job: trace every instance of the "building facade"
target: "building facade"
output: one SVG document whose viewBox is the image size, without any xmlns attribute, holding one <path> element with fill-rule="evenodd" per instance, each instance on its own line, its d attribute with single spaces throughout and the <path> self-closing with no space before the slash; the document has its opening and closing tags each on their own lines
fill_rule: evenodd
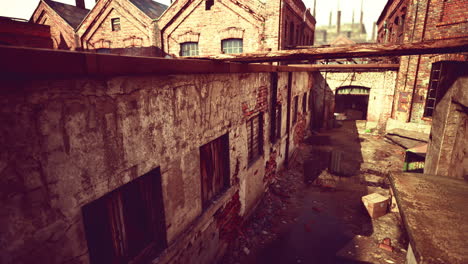
<svg viewBox="0 0 468 264">
<path fill-rule="evenodd" d="M 165 52 L 174 56 L 186 56 L 209 55 L 224 53 L 237 53 L 286 49 L 288 46 L 305 45 L 312 45 L 315 25 L 315 20 L 301 0 L 250 1 L 212 0 L 199 0 L 195 1 L 179 0 L 173 3 L 161 17 L 158 22 L 163 40 L 162 47 Z"/>
<path fill-rule="evenodd" d="M 102 0 L 97 2 L 93 8 L 79 25 L 76 31 L 80 41 L 80 44 L 83 50 L 92 50 L 101 53 L 110 53 L 131 55 L 154 56 L 162 56 L 160 46 L 159 31 L 157 27 L 156 21 L 167 8 L 167 6 L 151 0 Z"/>
<path fill-rule="evenodd" d="M 75 30 L 89 11 L 86 7 L 85 9 L 84 0 L 77 0 L 75 6 L 49 0 L 41 0 L 32 15 L 30 22 L 49 26 L 50 28 L 54 49 L 73 50 L 79 50 L 80 46 Z"/>
<path fill-rule="evenodd" d="M 468 37 L 468 6 L 464 0 L 437 1 L 419 0 L 417 1 L 389 1 L 379 20 L 379 39 L 380 43 L 395 42 L 419 42 L 435 40 L 442 40 Z M 404 56 L 400 58 L 400 66 L 395 91 L 392 114 L 386 129 L 401 128 L 423 132 L 429 134 L 434 109 L 442 98 L 438 88 L 439 83 L 448 73 L 444 68 L 444 62 L 459 61 L 466 61 L 468 58 L 466 54 L 446 54 L 442 55 L 426 55 Z"/>
</svg>

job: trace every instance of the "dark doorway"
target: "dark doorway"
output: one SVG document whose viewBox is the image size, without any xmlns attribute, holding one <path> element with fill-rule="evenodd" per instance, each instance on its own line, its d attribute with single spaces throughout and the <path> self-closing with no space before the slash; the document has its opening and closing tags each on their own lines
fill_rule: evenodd
<svg viewBox="0 0 468 264">
<path fill-rule="evenodd" d="M 365 87 L 357 86 L 345 86 L 337 89 L 335 95 L 335 112 L 340 114 L 342 119 L 351 120 L 366 120 L 367 114 L 370 89 Z"/>
</svg>

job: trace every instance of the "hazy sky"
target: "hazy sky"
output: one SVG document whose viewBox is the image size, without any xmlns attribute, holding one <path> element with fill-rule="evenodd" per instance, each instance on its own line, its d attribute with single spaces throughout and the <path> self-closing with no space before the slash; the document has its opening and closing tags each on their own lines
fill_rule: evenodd
<svg viewBox="0 0 468 264">
<path fill-rule="evenodd" d="M 387 0 L 317 0 L 317 4 L 316 15 L 317 25 L 323 25 L 328 24 L 330 11 L 333 11 L 333 23 L 336 23 L 336 12 L 338 5 L 342 11 L 342 23 L 351 22 L 353 10 L 355 11 L 355 22 L 359 21 L 361 4 L 361 1 L 363 1 L 364 17 L 364 22 L 369 35 L 370 36 L 372 29 L 372 23 L 377 20 Z M 32 13 L 40 0 L 0 0 L 0 16 L 5 16 L 29 19 Z M 86 6 L 89 9 L 94 6 L 95 0 L 85 0 Z M 303 0 L 306 5 L 312 9 L 313 7 L 314 0 Z M 56 1 L 70 4 L 74 4 L 76 0 L 56 0 Z M 159 0 L 158 2 L 169 5 L 170 0 Z"/>
</svg>

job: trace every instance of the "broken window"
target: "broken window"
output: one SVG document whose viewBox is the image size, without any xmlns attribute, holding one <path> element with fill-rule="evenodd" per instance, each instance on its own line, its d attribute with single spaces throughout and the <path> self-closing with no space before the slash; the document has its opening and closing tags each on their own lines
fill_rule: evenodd
<svg viewBox="0 0 468 264">
<path fill-rule="evenodd" d="M 112 32 L 113 31 L 119 31 L 121 28 L 120 22 L 120 18 L 115 18 L 111 19 Z"/>
<path fill-rule="evenodd" d="M 294 99 L 294 105 L 293 118 L 292 122 L 293 120 L 293 124 L 296 123 L 297 119 L 298 111 L 298 96 L 295 96 Z"/>
<path fill-rule="evenodd" d="M 83 219 L 89 252 L 90 262 L 94 264 L 107 263 L 133 263 L 137 261 L 150 261 L 167 246 L 165 224 L 164 210 L 161 187 L 161 178 L 159 169 L 156 169 L 128 183 L 106 195 L 86 205 L 82 209 Z"/>
<path fill-rule="evenodd" d="M 201 181 L 202 204 L 203 208 L 207 208 L 212 200 L 218 195 L 222 193 L 229 185 L 229 139 L 228 134 L 226 134 L 200 147 L 200 159 Z"/>
<path fill-rule="evenodd" d="M 248 163 L 251 164 L 257 160 L 263 153 L 263 117 L 262 112 L 247 121 L 247 126 L 248 148 Z"/>
<path fill-rule="evenodd" d="M 197 56 L 199 55 L 198 48 L 198 43 L 196 42 L 186 42 L 180 44 L 180 56 Z"/>
<path fill-rule="evenodd" d="M 211 10 L 211 8 L 214 4 L 214 0 L 206 0 L 205 3 L 205 10 Z"/>
<path fill-rule="evenodd" d="M 241 39 L 236 39 L 232 38 L 234 39 L 228 39 L 222 40 L 222 50 L 224 54 L 242 53 L 243 51 L 243 40 Z"/>
</svg>

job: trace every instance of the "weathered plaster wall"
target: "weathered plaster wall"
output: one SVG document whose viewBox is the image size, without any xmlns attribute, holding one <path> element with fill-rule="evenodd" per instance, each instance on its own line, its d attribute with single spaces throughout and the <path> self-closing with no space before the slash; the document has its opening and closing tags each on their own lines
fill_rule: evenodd
<svg viewBox="0 0 468 264">
<path fill-rule="evenodd" d="M 285 135 L 274 147 L 269 144 L 270 73 L 250 73 L 242 74 L 174 75 L 163 76 L 151 75 L 61 79 L 1 79 L 0 102 L 0 120 L 4 125 L 0 127 L 0 183 L 2 204 L 0 221 L 1 241 L 1 263 L 89 263 L 88 252 L 83 226 L 81 207 L 155 168 L 161 169 L 167 233 L 169 246 L 156 263 L 184 263 L 195 259 L 199 263 L 207 263 L 222 254 L 224 242 L 233 225 L 255 205 L 261 197 L 268 182 L 263 181 L 266 174 L 277 168 L 268 161 L 284 159 Z M 202 213 L 200 187 L 200 164 L 199 147 L 227 133 L 229 134 L 231 187 L 211 206 Z M 264 112 L 264 155 L 249 167 L 247 160 L 247 140 L 246 119 L 260 111 Z M 293 94 L 300 94 L 311 88 L 309 73 L 293 73 Z M 279 73 L 279 90 L 283 102 L 288 73 Z M 215 218 L 223 213 L 227 211 L 225 219 Z M 282 120 L 286 120 L 286 103 Z M 291 143 L 290 152 L 294 150 L 295 143 Z"/>
<path fill-rule="evenodd" d="M 361 86 L 370 88 L 369 102 L 368 106 L 367 121 L 366 127 L 370 129 L 371 128 L 384 129 L 387 121 L 391 114 L 393 98 L 397 73 L 396 71 L 384 71 L 380 72 L 333 72 L 323 73 L 324 76 L 332 92 L 335 93 L 338 88 L 345 86 Z"/>
<path fill-rule="evenodd" d="M 424 173 L 459 178 L 468 180 L 468 114 L 466 109 L 468 109 L 468 95 L 466 91 L 468 83 L 468 76 L 458 78 L 454 83 L 439 103 L 438 103 L 433 116 L 433 122 L 426 160 L 425 164 Z"/>
</svg>

